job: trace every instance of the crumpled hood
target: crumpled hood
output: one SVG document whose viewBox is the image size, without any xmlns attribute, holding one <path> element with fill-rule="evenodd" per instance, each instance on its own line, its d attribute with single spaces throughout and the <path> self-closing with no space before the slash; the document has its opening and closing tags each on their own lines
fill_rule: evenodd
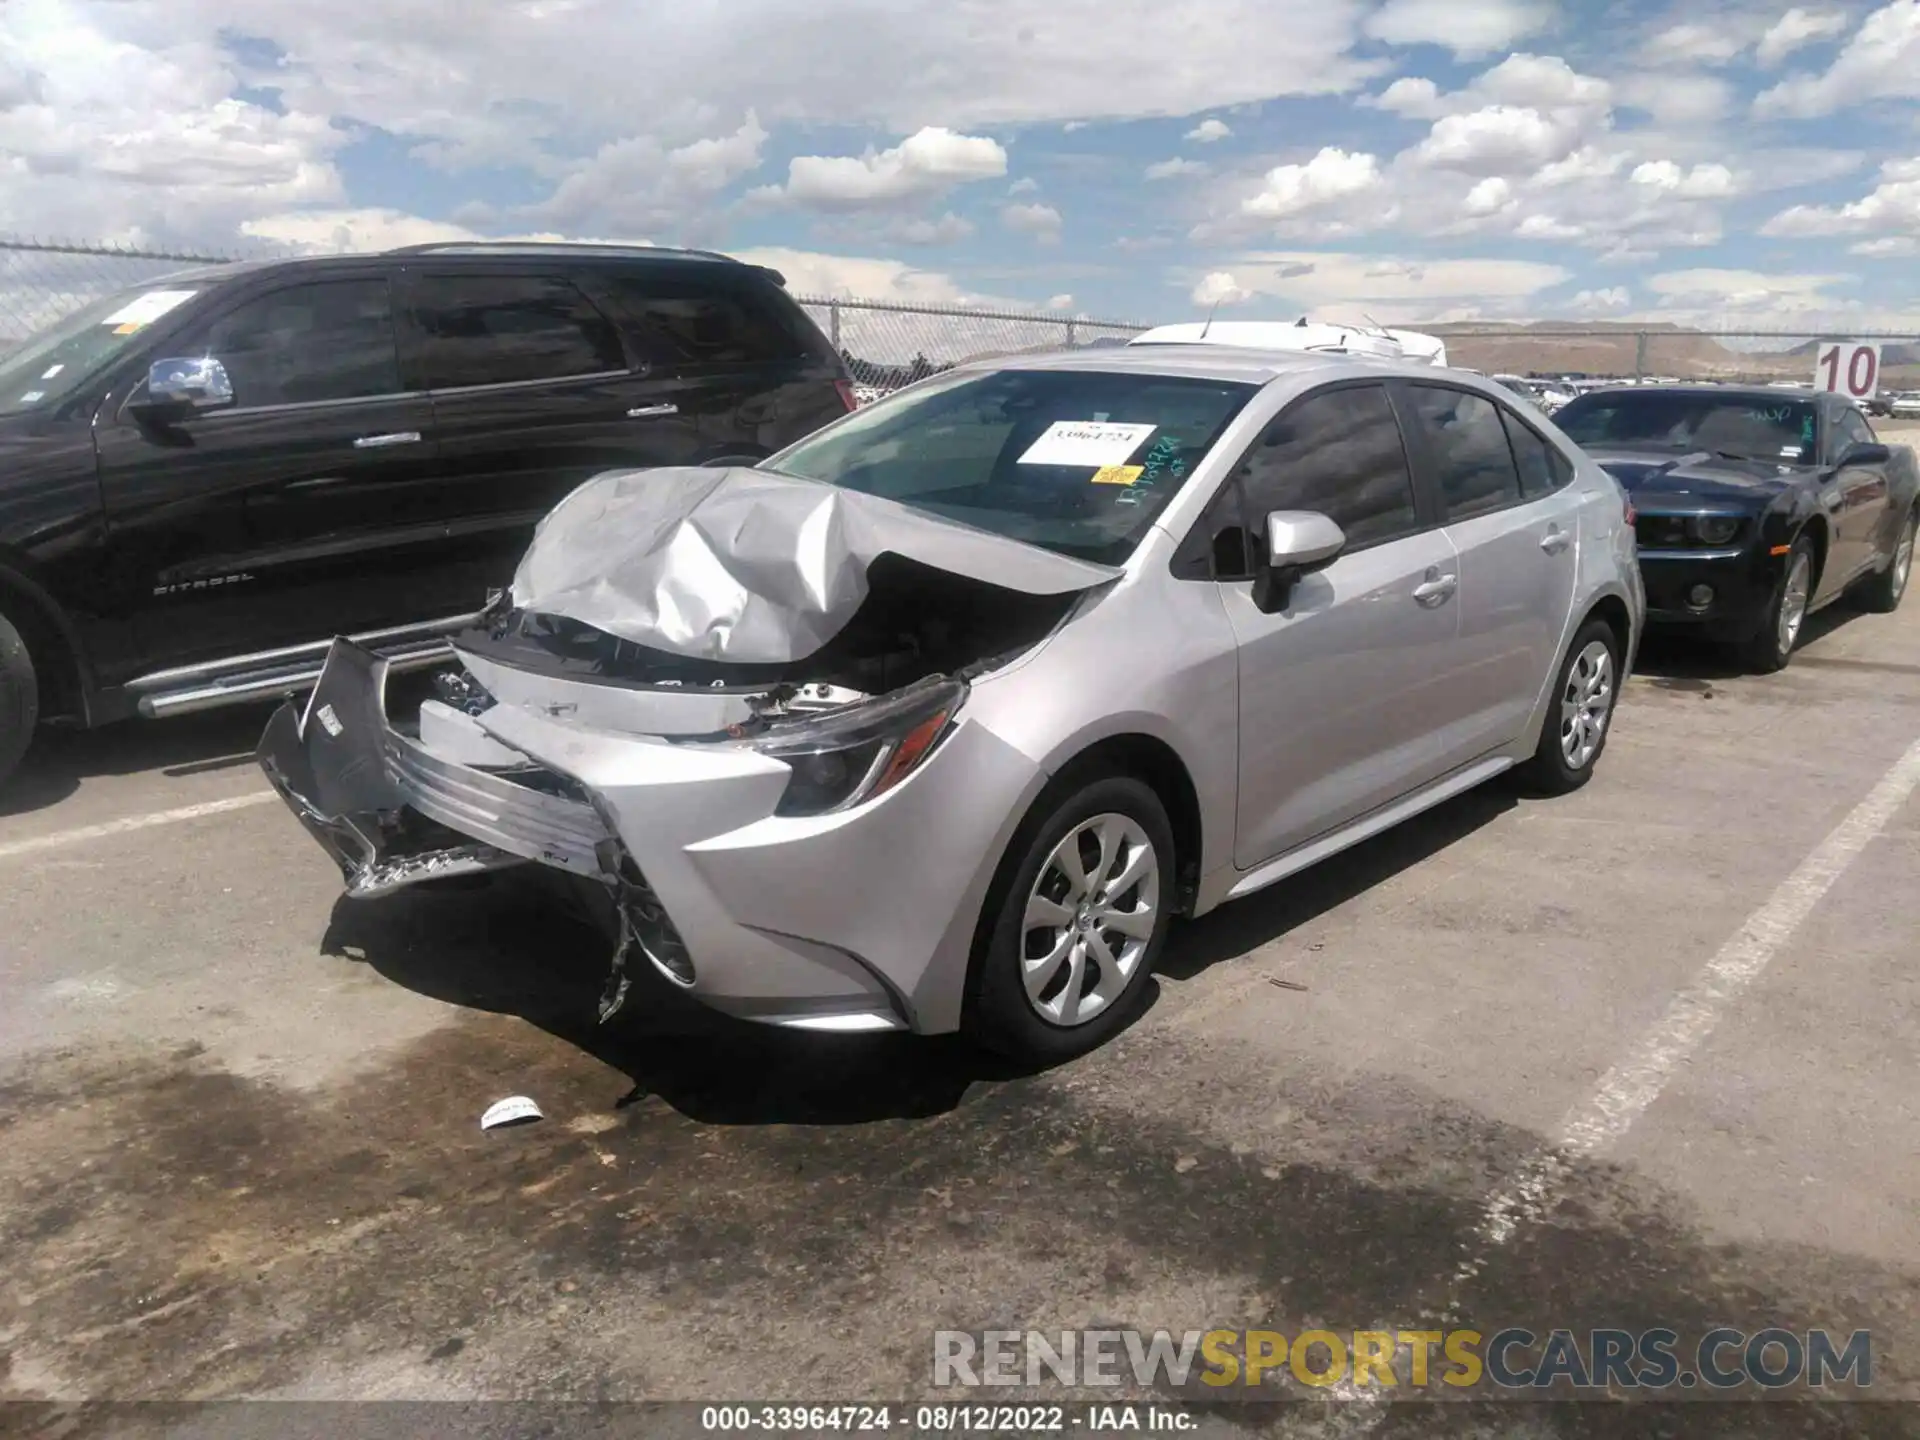
<svg viewBox="0 0 1920 1440">
<path fill-rule="evenodd" d="M 1729 505 L 1739 508 L 1760 508 L 1794 483 L 1808 468 L 1770 461 L 1729 459 L 1704 451 L 1676 454 L 1669 449 L 1609 448 L 1588 447 L 1589 455 L 1644 506 L 1671 501 L 1683 505 Z"/>
<path fill-rule="evenodd" d="M 559 616 L 672 655 L 749 664 L 780 664 L 809 657 L 845 626 L 867 596 L 867 569 L 881 554 L 894 553 L 931 567 L 1030 595 L 1058 595 L 1106 584 L 1121 572 L 951 522 L 877 497 L 753 468 L 682 468 L 609 472 L 581 485 L 542 521 L 512 583 L 512 601 L 519 609 Z"/>
</svg>

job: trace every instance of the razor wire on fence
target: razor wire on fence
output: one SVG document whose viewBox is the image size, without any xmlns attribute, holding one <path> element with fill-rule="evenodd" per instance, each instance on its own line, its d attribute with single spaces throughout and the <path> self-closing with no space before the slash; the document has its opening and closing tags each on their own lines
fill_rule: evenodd
<svg viewBox="0 0 1920 1440">
<path fill-rule="evenodd" d="M 1842 339 L 1879 346 L 1878 391 L 1920 390 L 1920 335 L 1839 330 L 1705 330 L 1624 320 L 1609 323 L 1457 323 L 1427 327 L 1447 342 L 1450 364 L 1492 374 L 1543 380 L 1632 379 L 1782 384 L 1811 382 L 1822 344 Z M 1028 312 L 824 296 L 797 296 L 799 302 L 846 361 L 863 402 L 967 361 L 1049 351 L 1123 346 L 1146 326 L 1046 310 Z M 0 237 L 0 355 L 71 312 L 118 291 L 156 281 L 185 269 L 236 263 L 250 256 Z"/>
</svg>

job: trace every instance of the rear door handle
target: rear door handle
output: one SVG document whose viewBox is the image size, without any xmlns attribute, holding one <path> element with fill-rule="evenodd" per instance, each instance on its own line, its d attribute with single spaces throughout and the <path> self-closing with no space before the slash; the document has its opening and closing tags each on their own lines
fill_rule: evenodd
<svg viewBox="0 0 1920 1440">
<path fill-rule="evenodd" d="M 1457 575 L 1448 574 L 1427 580 L 1414 589 L 1413 596 L 1422 606 L 1434 608 L 1448 600 L 1456 592 L 1458 583 Z"/>
<path fill-rule="evenodd" d="M 422 439 L 421 433 L 416 431 L 387 432 L 386 433 L 360 437 L 352 441 L 355 449 L 374 449 L 419 443 Z"/>
<path fill-rule="evenodd" d="M 1549 555 L 1556 555 L 1565 551 L 1571 543 L 1571 536 L 1556 526 L 1550 528 L 1540 542 L 1540 548 Z"/>
<path fill-rule="evenodd" d="M 679 407 L 674 402 L 629 408 L 626 413 L 627 417 L 637 419 L 670 416 L 679 414 Z"/>
<path fill-rule="evenodd" d="M 1823 496 L 1823 505 L 1829 510 L 1837 510 L 1843 508 L 1845 501 L 1844 493 L 1835 492 Z"/>
</svg>

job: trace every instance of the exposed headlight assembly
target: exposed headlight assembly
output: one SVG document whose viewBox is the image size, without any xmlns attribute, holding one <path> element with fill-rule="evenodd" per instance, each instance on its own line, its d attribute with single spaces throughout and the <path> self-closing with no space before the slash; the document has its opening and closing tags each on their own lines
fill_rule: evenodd
<svg viewBox="0 0 1920 1440">
<path fill-rule="evenodd" d="M 810 816 L 841 811 L 885 793 L 909 776 L 927 757 L 950 728 L 966 696 L 967 684 L 954 678 L 931 677 L 890 695 L 813 718 L 779 722 L 743 743 L 790 766 L 793 773 L 775 813 L 791 816 Z"/>
<path fill-rule="evenodd" d="M 1742 525 L 1738 516 L 1699 516 L 1690 521 L 1690 528 L 1694 536 L 1700 543 L 1711 546 L 1723 545 L 1733 540 Z"/>
</svg>

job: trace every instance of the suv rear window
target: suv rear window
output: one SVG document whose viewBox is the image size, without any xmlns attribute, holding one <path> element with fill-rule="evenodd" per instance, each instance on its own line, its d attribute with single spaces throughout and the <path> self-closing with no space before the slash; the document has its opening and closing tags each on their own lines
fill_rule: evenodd
<svg viewBox="0 0 1920 1440">
<path fill-rule="evenodd" d="M 629 366 L 616 327 L 574 285 L 553 276 L 429 275 L 414 281 L 412 310 L 419 333 L 417 362 L 424 388 L 441 389 L 564 378 L 626 370 Z"/>
<path fill-rule="evenodd" d="M 789 318 L 775 310 L 775 297 L 758 295 L 746 287 L 701 286 L 680 281 L 639 276 L 606 275 L 600 279 L 633 322 L 649 358 L 659 363 L 711 363 L 756 364 L 805 358 L 807 349 Z"/>
</svg>

